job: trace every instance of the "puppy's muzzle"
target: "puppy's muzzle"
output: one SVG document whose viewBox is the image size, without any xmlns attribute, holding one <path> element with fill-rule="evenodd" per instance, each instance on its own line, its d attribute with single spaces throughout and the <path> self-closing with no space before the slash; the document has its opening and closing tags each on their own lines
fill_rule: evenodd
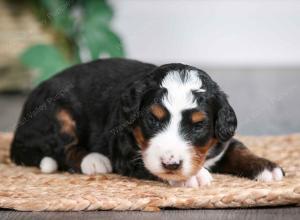
<svg viewBox="0 0 300 220">
<path fill-rule="evenodd" d="M 164 169 L 170 171 L 174 171 L 178 170 L 182 167 L 182 163 L 183 161 L 174 157 L 174 155 L 167 154 L 162 157 L 161 158 L 161 164 Z"/>
<path fill-rule="evenodd" d="M 180 169 L 182 165 L 182 161 L 180 161 L 178 162 L 166 163 L 162 162 L 162 167 L 167 170 L 174 171 Z"/>
</svg>

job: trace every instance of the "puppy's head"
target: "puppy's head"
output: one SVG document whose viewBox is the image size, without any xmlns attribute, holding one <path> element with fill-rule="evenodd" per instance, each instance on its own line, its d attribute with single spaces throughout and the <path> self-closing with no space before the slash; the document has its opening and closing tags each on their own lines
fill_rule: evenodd
<svg viewBox="0 0 300 220">
<path fill-rule="evenodd" d="M 236 116 L 225 95 L 219 88 L 217 84 L 204 72 L 196 68 L 180 64 L 169 64 L 160 67 L 150 74 L 141 82 L 136 83 L 134 92 L 131 91 L 131 104 L 133 112 L 130 114 L 135 114 L 139 113 L 139 117 L 133 124 L 133 132 L 136 142 L 140 149 L 145 167 L 153 174 L 165 180 L 184 180 L 195 174 L 200 169 L 204 162 L 208 150 L 218 142 L 227 142 L 234 134 L 237 124 Z"/>
</svg>

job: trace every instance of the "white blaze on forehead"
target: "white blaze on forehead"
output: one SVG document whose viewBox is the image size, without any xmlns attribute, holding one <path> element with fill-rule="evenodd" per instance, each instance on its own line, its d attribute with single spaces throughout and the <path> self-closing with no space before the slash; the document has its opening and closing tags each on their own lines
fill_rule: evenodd
<svg viewBox="0 0 300 220">
<path fill-rule="evenodd" d="M 162 87 L 167 89 L 167 95 L 163 98 L 163 102 L 168 110 L 172 113 L 179 112 L 185 109 L 192 108 L 196 107 L 196 105 L 192 91 L 201 92 L 205 92 L 205 90 L 201 88 L 202 86 L 202 81 L 198 75 L 198 72 L 195 70 L 190 70 L 187 74 L 183 82 L 178 71 L 173 71 L 168 73 L 162 81 L 161 86 Z"/>
<path fill-rule="evenodd" d="M 170 113 L 170 121 L 167 126 L 167 127 L 157 134 L 150 140 L 148 149 L 144 153 L 144 162 L 146 167 L 151 171 L 155 173 L 159 173 L 163 171 L 161 164 L 161 160 L 167 160 L 172 157 L 172 160 L 177 162 L 182 161 L 182 174 L 187 176 L 191 174 L 192 170 L 192 162 L 191 147 L 189 143 L 185 140 L 180 133 L 180 124 L 182 117 L 182 110 L 198 107 L 192 91 L 203 92 L 206 90 L 201 89 L 202 82 L 198 75 L 198 71 L 192 70 L 186 73 L 184 80 L 180 77 L 180 72 L 176 71 L 169 72 L 161 82 L 161 87 L 167 89 L 167 93 L 162 100 L 163 105 L 167 108 Z"/>
</svg>

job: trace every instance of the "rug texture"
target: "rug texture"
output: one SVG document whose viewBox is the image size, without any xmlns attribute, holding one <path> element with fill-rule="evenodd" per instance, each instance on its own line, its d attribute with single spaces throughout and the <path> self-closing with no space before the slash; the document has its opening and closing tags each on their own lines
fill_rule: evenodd
<svg viewBox="0 0 300 220">
<path fill-rule="evenodd" d="M 26 211 L 52 211 L 107 210 L 133 210 L 156 211 L 160 209 L 169 207 L 182 209 L 193 208 L 214 208 L 247 207 L 288 205 L 300 205 L 300 134 L 272 137 L 238 137 L 243 141 L 257 154 L 275 161 L 285 169 L 286 177 L 281 181 L 268 183 L 252 181 L 246 179 L 223 175 L 213 175 L 214 179 L 212 184 L 199 189 L 171 187 L 161 182 L 145 181 L 114 175 L 98 175 L 90 176 L 64 173 L 48 174 L 42 174 L 37 168 L 19 167 L 10 163 L 8 155 L 12 134 L 0 134 L 0 207 Z"/>
</svg>

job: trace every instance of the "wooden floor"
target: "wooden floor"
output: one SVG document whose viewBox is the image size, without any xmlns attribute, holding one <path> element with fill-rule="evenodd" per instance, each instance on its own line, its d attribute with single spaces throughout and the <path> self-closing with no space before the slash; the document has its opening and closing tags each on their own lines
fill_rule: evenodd
<svg viewBox="0 0 300 220">
<path fill-rule="evenodd" d="M 300 88 L 299 84 L 300 80 L 300 70 L 216 70 L 212 76 L 229 95 L 232 104 L 237 113 L 239 121 L 239 133 L 248 135 L 277 134 L 283 134 L 296 132 L 300 132 L 299 122 L 300 116 Z M 250 219 L 279 220 L 300 220 L 300 207 L 276 207 L 274 208 L 234 209 L 212 210 L 165 210 L 156 213 L 138 212 L 124 212 L 104 211 L 82 212 L 18 212 L 10 210 L 0 210 L 0 220 L 17 219 L 31 220 L 40 219 L 47 219 L 51 220 L 62 219 L 66 220 L 95 219 L 105 219 L 109 220 L 113 219 L 128 220 L 143 219 L 147 220 L 170 219 L 174 220 L 181 219 L 187 220 L 194 219 L 201 220 L 219 219 L 222 220 L 231 219 L 246 220 Z M 25 100 L 25 96 L 19 95 L 0 95 L 0 131 L 13 131 L 15 125 L 18 119 L 22 104 Z"/>
<path fill-rule="evenodd" d="M 257 220 L 261 219 L 266 220 L 300 220 L 300 207 L 286 207 L 284 208 L 272 208 L 250 209 L 203 210 L 166 210 L 158 212 L 144 212 L 132 211 L 122 212 L 104 211 L 82 212 L 27 212 L 5 211 L 0 211 L 0 220 L 7 220 L 17 219 L 28 220 L 41 220 L 39 219 L 48 220 L 85 220 L 83 219 L 98 220 L 102 219 L 109 220 L 135 220 L 139 219 L 148 220 L 167 220 L 165 219 L 177 220 L 181 219 L 188 220 L 236 220 Z"/>
</svg>

